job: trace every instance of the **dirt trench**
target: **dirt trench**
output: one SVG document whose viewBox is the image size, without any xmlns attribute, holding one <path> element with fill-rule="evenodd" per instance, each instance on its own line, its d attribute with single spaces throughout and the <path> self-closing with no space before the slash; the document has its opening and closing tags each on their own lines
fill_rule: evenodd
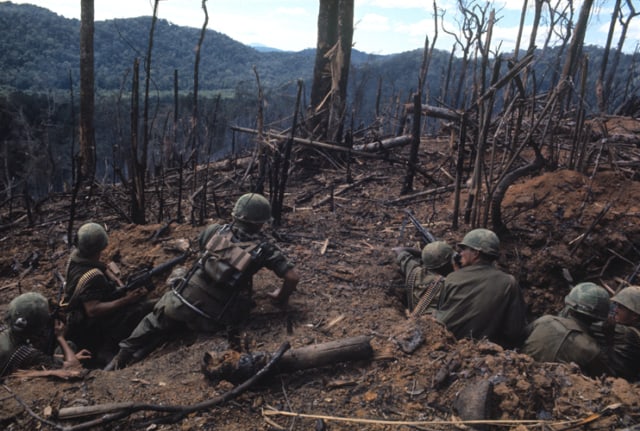
<svg viewBox="0 0 640 431">
<path fill-rule="evenodd" d="M 639 409 L 638 384 L 609 377 L 594 379 L 583 376 L 574 364 L 536 363 L 529 357 L 486 341 L 456 340 L 441 325 L 428 317 L 407 321 L 402 301 L 402 281 L 390 249 L 397 245 L 418 245 L 418 237 L 405 219 L 403 208 L 410 207 L 435 236 L 457 244 L 468 228 L 451 231 L 451 195 L 437 195 L 395 205 L 388 202 L 398 195 L 405 171 L 385 162 L 371 161 L 354 166 L 354 178 L 365 180 L 330 199 L 327 184 L 347 188 L 344 180 L 326 179 L 330 172 L 292 181 L 285 199 L 286 209 L 282 225 L 272 232 L 287 255 L 295 261 L 302 280 L 286 312 L 272 306 L 266 294 L 280 283 L 271 273 L 262 271 L 255 277 L 255 302 L 251 320 L 239 330 L 246 350 L 273 352 L 286 340 L 295 348 L 363 334 L 370 336 L 375 358 L 269 377 L 227 404 L 186 415 L 175 424 L 162 424 L 158 414 L 144 410 L 102 428 L 107 429 L 214 429 L 237 430 L 305 429 L 411 429 L 391 422 L 460 420 L 470 413 L 465 407 L 473 390 L 488 394 L 487 418 L 514 421 L 510 428 L 521 430 L 539 428 L 524 421 L 544 421 L 551 429 L 560 429 L 565 420 L 580 420 L 592 414 L 607 413 L 594 419 L 589 429 L 621 429 L 638 423 Z M 509 188 L 503 204 L 504 219 L 509 231 L 501 237 L 503 251 L 498 265 L 518 278 L 528 305 L 529 319 L 558 311 L 572 283 L 594 280 L 616 290 L 633 271 L 640 258 L 638 250 L 639 183 L 609 170 L 589 176 L 562 169 L 521 181 Z M 71 379 L 8 377 L 0 411 L 0 423 L 8 430 L 36 429 L 38 421 L 14 398 L 14 394 L 41 417 L 52 411 L 51 421 L 61 423 L 54 415 L 59 408 L 129 401 L 154 404 L 190 406 L 225 393 L 233 387 L 229 383 L 211 384 L 200 371 L 204 353 L 229 346 L 224 334 L 208 335 L 187 334 L 184 338 L 169 340 L 142 362 L 115 372 L 91 370 L 84 377 Z M 65 200 L 53 201 L 35 227 L 22 227 L 0 234 L 0 312 L 21 291 L 35 290 L 55 299 L 58 287 L 53 270 L 63 271 L 69 251 L 60 215 L 66 212 Z M 98 198 L 93 211 L 84 213 L 87 220 L 102 220 L 109 230 L 110 242 L 104 256 L 117 261 L 124 274 L 146 265 L 155 265 L 174 256 L 175 241 L 194 240 L 203 227 L 173 223 L 167 233 L 156 241 L 149 240 L 162 225 L 137 226 L 124 223 Z M 234 201 L 242 190 L 229 190 L 218 194 L 222 220 L 228 219 Z M 418 429 L 451 429 L 451 425 L 434 424 L 411 425 Z M 163 280 L 157 280 L 156 296 L 167 290 Z M 419 347 L 409 353 L 405 347 L 410 341 Z M 67 425 L 90 420 L 84 418 L 63 422 Z M 294 412 L 299 416 L 287 416 L 280 412 Z"/>
</svg>

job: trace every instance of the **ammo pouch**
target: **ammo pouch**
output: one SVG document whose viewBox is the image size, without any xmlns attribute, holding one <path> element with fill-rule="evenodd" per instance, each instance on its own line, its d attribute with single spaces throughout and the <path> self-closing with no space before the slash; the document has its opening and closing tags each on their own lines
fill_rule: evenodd
<svg viewBox="0 0 640 431">
<path fill-rule="evenodd" d="M 250 277 L 254 273 L 250 269 L 252 265 L 260 255 L 261 249 L 260 245 L 253 242 L 233 242 L 233 234 L 227 225 L 211 237 L 205 246 L 210 256 L 204 263 L 204 272 L 217 284 L 221 284 L 232 288 L 238 286 L 243 278 Z"/>
</svg>

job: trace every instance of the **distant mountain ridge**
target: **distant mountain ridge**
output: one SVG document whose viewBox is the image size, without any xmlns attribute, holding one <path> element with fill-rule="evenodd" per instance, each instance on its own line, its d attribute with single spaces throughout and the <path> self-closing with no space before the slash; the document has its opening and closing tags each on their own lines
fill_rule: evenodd
<svg viewBox="0 0 640 431">
<path fill-rule="evenodd" d="M 43 91 L 69 88 L 69 73 L 76 83 L 79 77 L 79 20 L 66 18 L 39 6 L 1 2 L 0 7 L 0 24 L 4 30 L 0 43 L 0 88 Z M 207 30 L 201 52 L 199 88 L 203 90 L 234 89 L 240 81 L 255 80 L 254 67 L 260 75 L 261 83 L 267 86 L 276 86 L 299 78 L 310 80 L 313 72 L 315 49 L 309 49 L 298 52 L 283 51 L 261 45 L 250 47 L 214 30 Z M 120 88 L 136 57 L 142 59 L 147 50 L 151 17 L 96 21 L 94 41 L 96 86 L 98 90 L 115 90 Z M 154 83 L 159 90 L 172 90 L 174 70 L 178 71 L 180 89 L 188 91 L 192 85 L 196 46 L 201 32 L 196 28 L 177 26 L 164 19 L 158 19 L 155 26 L 151 64 Z M 380 57 L 353 51 L 352 60 L 354 64 Z"/>
<path fill-rule="evenodd" d="M 250 43 L 249 46 L 261 52 L 284 52 L 286 51 L 280 49 L 271 47 L 258 43 Z"/>
<path fill-rule="evenodd" d="M 31 5 L 0 2 L 0 26 L 4 29 L 0 44 L 0 91 L 28 91 L 45 93 L 52 90 L 69 91 L 71 81 L 76 88 L 79 81 L 79 20 L 64 18 L 44 8 Z M 216 94 L 229 95 L 256 95 L 257 79 L 268 97 L 271 90 L 288 99 L 295 93 L 296 82 L 303 81 L 307 96 L 311 86 L 316 49 L 311 48 L 297 52 L 281 51 L 262 46 L 247 46 L 217 31 L 207 29 L 200 55 L 198 88 L 201 96 Z M 378 115 L 381 102 L 388 106 L 406 102 L 416 90 L 423 57 L 423 49 L 419 49 L 397 54 L 378 55 L 352 50 L 348 96 L 351 109 L 361 113 L 367 120 Z M 131 87 L 132 66 L 136 58 L 140 61 L 140 78 L 144 80 L 144 58 L 148 46 L 151 17 L 99 21 L 95 23 L 95 85 L 97 91 L 128 92 Z M 161 18 L 156 22 L 151 60 L 152 91 L 172 93 L 174 85 L 174 75 L 178 75 L 178 91 L 183 95 L 193 94 L 195 52 L 201 29 L 175 25 Z M 467 73 L 464 83 L 458 82 L 462 62 L 448 52 L 435 50 L 430 61 L 424 92 L 430 103 L 454 106 L 461 93 L 475 88 L 473 73 Z M 548 91 L 562 67 L 566 54 L 561 47 L 552 47 L 543 52 L 537 51 L 530 79 L 535 79 L 536 92 Z M 638 90 L 635 86 L 625 88 L 625 82 L 636 83 L 640 74 L 632 55 L 623 54 L 617 70 L 621 77 L 613 91 L 612 105 L 616 106 Z M 589 61 L 587 81 L 586 106 L 595 107 L 595 85 L 604 50 L 594 46 L 584 46 L 583 53 Z M 508 61 L 503 61 L 501 75 L 507 74 Z M 511 53 L 502 53 L 503 60 L 509 60 Z"/>
</svg>

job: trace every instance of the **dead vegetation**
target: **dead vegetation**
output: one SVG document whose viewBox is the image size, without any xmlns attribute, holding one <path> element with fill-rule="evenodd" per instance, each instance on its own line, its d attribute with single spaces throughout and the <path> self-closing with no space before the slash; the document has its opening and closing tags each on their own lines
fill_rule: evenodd
<svg viewBox="0 0 640 431">
<path fill-rule="evenodd" d="M 377 157 L 350 159 L 350 178 L 341 170 L 311 173 L 302 169 L 294 151 L 290 181 L 284 200 L 282 223 L 271 232 L 296 263 L 302 280 L 288 310 L 273 308 L 266 295 L 279 281 L 269 272 L 258 273 L 255 284 L 256 302 L 251 321 L 240 329 L 242 353 L 275 352 L 287 341 L 293 350 L 356 337 L 367 337 L 374 352 L 369 359 L 346 360 L 313 368 L 275 372 L 239 391 L 231 382 L 209 380 L 201 370 L 207 352 L 222 352 L 230 347 L 225 333 L 212 336 L 191 334 L 168 342 L 142 362 L 114 373 L 97 370 L 65 378 L 19 375 L 5 379 L 1 423 L 8 430 L 33 429 L 44 424 L 52 429 L 110 428 L 125 429 L 263 429 L 449 429 L 462 426 L 462 421 L 485 417 L 493 422 L 474 427 L 525 429 L 635 429 L 640 409 L 637 384 L 609 377 L 587 379 L 573 364 L 537 363 L 516 351 L 507 351 L 488 341 L 455 340 L 441 325 L 427 317 L 407 321 L 402 302 L 401 282 L 390 247 L 417 244 L 419 240 L 412 225 L 406 223 L 404 209 L 408 207 L 437 238 L 456 243 L 471 226 L 463 223 L 458 230 L 452 229 L 454 163 L 446 140 L 436 139 L 421 142 L 419 157 L 424 175 L 417 173 L 413 194 L 400 196 L 406 166 Z M 531 318 L 558 311 L 572 281 L 596 281 L 614 290 L 628 281 L 640 261 L 638 217 L 639 184 L 633 167 L 620 166 L 620 159 L 634 160 L 625 143 L 595 140 L 584 150 L 597 151 L 597 157 L 584 158 L 584 173 L 566 169 L 550 170 L 538 176 L 519 179 L 506 192 L 501 208 L 506 229 L 501 235 L 503 250 L 499 265 L 517 276 L 523 289 Z M 54 271 L 62 271 L 70 250 L 66 241 L 67 196 L 51 196 L 28 215 L 17 209 L 3 210 L 0 219 L 6 228 L 0 238 L 0 298 L 4 306 L 19 292 L 36 290 L 55 300 L 59 285 Z M 76 224 L 92 219 L 106 224 L 111 238 L 106 255 L 127 275 L 146 265 L 156 265 L 176 255 L 177 242 L 194 239 L 203 226 L 185 223 L 133 225 L 123 217 L 127 207 L 126 195 L 117 187 L 99 186 L 81 202 Z M 237 158 L 210 166 L 210 189 L 216 192 L 207 209 L 210 219 L 228 220 L 233 201 L 246 189 L 242 185 L 251 158 Z M 165 208 L 176 208 L 176 194 L 166 193 Z M 164 280 L 157 280 L 157 296 L 165 290 Z M 393 157 L 406 157 L 405 148 L 399 148 Z M 168 181 L 166 191 L 176 190 Z"/>
</svg>

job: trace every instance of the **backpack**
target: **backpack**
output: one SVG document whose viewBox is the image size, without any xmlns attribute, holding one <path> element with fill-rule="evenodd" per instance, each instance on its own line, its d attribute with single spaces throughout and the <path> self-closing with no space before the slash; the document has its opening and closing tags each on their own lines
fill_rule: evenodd
<svg viewBox="0 0 640 431">
<path fill-rule="evenodd" d="M 211 237 L 206 244 L 205 251 L 209 256 L 203 263 L 204 272 L 210 277 L 215 284 L 222 285 L 233 288 L 242 284 L 246 279 L 251 277 L 260 266 L 258 265 L 263 249 L 262 244 L 251 241 L 239 242 L 234 242 L 234 236 L 229 225 L 225 225 L 215 233 Z"/>
</svg>

